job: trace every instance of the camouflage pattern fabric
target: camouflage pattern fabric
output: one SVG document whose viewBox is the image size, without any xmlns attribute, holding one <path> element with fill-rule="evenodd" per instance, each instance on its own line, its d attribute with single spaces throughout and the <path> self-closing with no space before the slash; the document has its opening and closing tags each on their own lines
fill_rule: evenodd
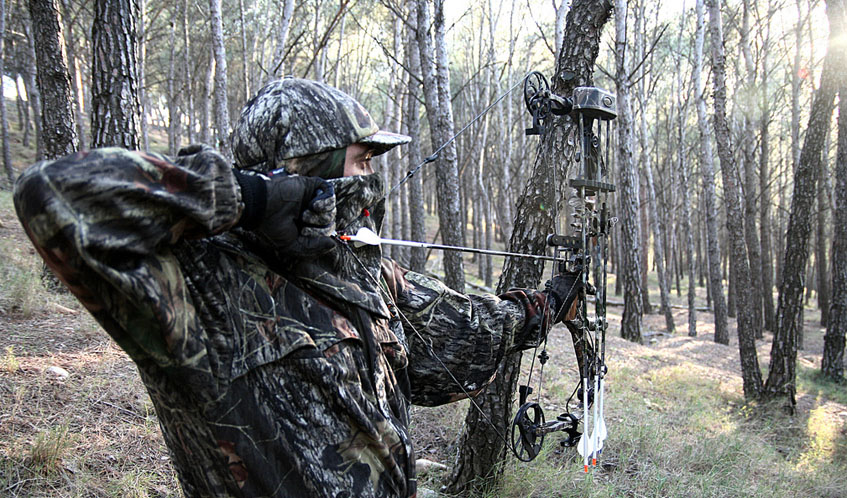
<svg viewBox="0 0 847 498">
<path fill-rule="evenodd" d="M 286 160 L 322 153 L 331 150 L 342 149 L 364 138 L 375 134 L 379 129 L 364 107 L 346 93 L 320 82 L 296 78 L 284 78 L 270 83 L 261 89 L 246 105 L 233 131 L 231 139 L 234 156 L 239 167 L 267 171 L 283 167 Z"/>
<path fill-rule="evenodd" d="M 185 496 L 415 496 L 414 452 L 408 434 L 410 402 L 435 406 L 465 395 L 431 353 L 434 349 L 470 393 L 484 388 L 504 355 L 537 342 L 544 294 L 517 290 L 501 297 L 458 295 L 434 279 L 408 272 L 381 258 L 379 247 L 352 248 L 344 245 L 315 261 L 279 257 L 257 234 L 234 227 L 243 208 L 240 189 L 228 164 L 218 156 L 187 154 L 173 162 L 163 156 L 105 148 L 36 164 L 24 172 L 15 185 L 15 206 L 25 229 L 43 259 L 137 365 L 154 405 Z M 383 195 L 379 175 L 335 179 L 338 226 L 380 228 L 381 208 L 362 210 Z"/>
</svg>

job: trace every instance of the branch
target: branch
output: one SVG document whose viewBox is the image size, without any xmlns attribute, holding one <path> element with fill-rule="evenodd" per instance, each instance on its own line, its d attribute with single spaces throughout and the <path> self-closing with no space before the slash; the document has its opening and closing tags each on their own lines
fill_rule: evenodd
<svg viewBox="0 0 847 498">
<path fill-rule="evenodd" d="M 342 14 L 347 6 L 349 0 L 341 0 L 337 11 L 322 37 L 313 54 L 311 59 L 305 69 L 302 76 L 304 79 L 307 75 L 318 56 L 320 52 L 326 45 L 332 32 L 340 20 Z M 355 4 L 355 0 L 350 6 L 350 9 Z"/>
</svg>

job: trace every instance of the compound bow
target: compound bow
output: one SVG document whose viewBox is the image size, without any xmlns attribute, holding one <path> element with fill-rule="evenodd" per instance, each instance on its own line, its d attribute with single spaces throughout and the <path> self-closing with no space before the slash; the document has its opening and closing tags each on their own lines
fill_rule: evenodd
<svg viewBox="0 0 847 498">
<path fill-rule="evenodd" d="M 608 146 L 604 158 L 601 153 L 600 134 L 605 123 L 606 145 L 609 137 L 610 121 L 616 117 L 615 96 L 601 89 L 593 87 L 576 87 L 571 98 L 553 94 L 545 77 L 540 72 L 530 72 L 523 81 L 524 99 L 532 118 L 532 127 L 526 130 L 527 135 L 544 135 L 548 119 L 553 115 L 569 116 L 576 121 L 578 129 L 578 160 L 581 166 L 579 176 L 569 181 L 576 194 L 567 202 L 573 209 L 570 235 L 552 234 L 547 236 L 547 245 L 554 249 L 554 257 L 511 253 L 501 253 L 511 256 L 553 260 L 553 273 L 577 273 L 581 281 L 581 292 L 563 321 L 572 334 L 581 379 L 564 412 L 548 423 L 539 402 L 542 390 L 538 388 L 535 401 L 527 401 L 534 390 L 530 384 L 536 356 L 540 363 L 539 387 L 543 379 L 543 367 L 549 357 L 545 347 L 549 329 L 544 331 L 534 354 L 527 382 L 519 388 L 519 408 L 511 425 L 511 441 L 494 428 L 498 435 L 519 460 L 529 462 L 539 454 L 546 434 L 562 431 L 568 435 L 562 444 L 570 448 L 580 442 L 578 449 L 585 460 L 586 472 L 590 459 L 596 466 L 596 457 L 601 452 L 606 435 L 603 413 L 604 401 L 606 310 L 606 268 L 609 231 L 616 221 L 609 213 L 608 194 L 615 191 L 614 185 L 604 181 L 608 175 Z M 387 244 L 482 252 L 478 249 L 381 238 L 372 231 L 346 235 L 343 228 L 338 238 L 345 243 L 376 245 Z M 445 144 L 390 189 L 386 198 L 428 163 L 433 162 Z M 450 140 L 454 139 L 519 85 L 515 85 L 481 113 Z M 464 388 L 434 351 L 429 351 L 464 392 Z M 593 257 L 602 265 L 591 280 L 588 270 Z M 580 400 L 581 410 L 571 414 L 569 407 L 575 393 Z M 473 405 L 489 424 L 493 424 L 469 394 L 465 393 Z M 594 314 L 589 316 L 587 295 L 594 295 Z M 583 437 L 577 428 L 581 420 L 584 434 L 591 425 L 592 431 L 589 437 Z M 593 415 L 588 414 L 595 398 L 597 392 Z M 405 320 L 415 334 L 420 335 L 411 323 Z M 549 327 L 558 320 L 545 320 Z M 552 178 L 555 185 L 555 167 Z M 553 215 L 558 225 L 558 215 Z"/>
<path fill-rule="evenodd" d="M 577 124 L 579 174 L 568 183 L 575 191 L 567 203 L 572 209 L 571 235 L 550 234 L 546 243 L 554 248 L 556 262 L 552 272 L 577 274 L 583 285 L 574 305 L 567 313 L 564 321 L 572 336 L 579 369 L 581 373 L 580 384 L 574 391 L 581 404 L 575 414 L 569 410 L 574 393 L 568 401 L 565 412 L 548 422 L 539 403 L 541 395 L 540 386 L 535 401 L 527 401 L 534 390 L 530 385 L 535 359 L 539 360 L 539 386 L 543 385 L 543 368 L 549 356 L 546 350 L 546 333 L 541 344 L 541 353 L 534 356 L 526 384 L 519 386 L 519 407 L 511 427 L 512 451 L 519 460 L 531 462 L 539 453 L 546 435 L 553 432 L 565 432 L 562 446 L 571 447 L 579 443 L 578 450 L 583 457 L 586 473 L 590 462 L 596 466 L 596 458 L 602 450 L 607 433 L 604 418 L 605 334 L 607 329 L 606 310 L 606 270 L 609 232 L 617 219 L 610 217 L 608 194 L 615 191 L 615 185 L 607 183 L 609 158 L 607 145 L 605 157 L 601 154 L 600 137 L 605 127 L 606 145 L 609 138 L 610 123 L 616 116 L 615 96 L 596 87 L 576 87 L 570 99 L 551 93 L 547 80 L 541 73 L 531 72 L 524 81 L 524 100 L 532 118 L 532 127 L 526 130 L 526 135 L 545 135 L 547 122 L 552 115 L 570 116 Z M 588 270 L 594 257 L 601 266 L 592 279 Z M 595 295 L 594 313 L 590 316 L 587 295 Z M 581 434 L 577 428 L 581 420 L 583 429 Z M 552 177 L 555 183 L 555 166 Z M 558 215 L 553 215 L 558 225 Z M 593 413 L 588 412 L 593 403 Z"/>
</svg>

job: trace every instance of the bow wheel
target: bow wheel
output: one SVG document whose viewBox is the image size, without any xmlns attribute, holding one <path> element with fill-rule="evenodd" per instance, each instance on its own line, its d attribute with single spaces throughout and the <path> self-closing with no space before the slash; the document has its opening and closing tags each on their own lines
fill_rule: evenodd
<svg viewBox="0 0 847 498">
<path fill-rule="evenodd" d="M 527 108 L 532 115 L 539 118 L 544 118 L 549 111 L 549 102 L 547 98 L 550 89 L 549 84 L 544 75 L 537 71 L 533 71 L 524 79 L 524 97 Z"/>
<path fill-rule="evenodd" d="M 511 430 L 512 448 L 513 452 L 518 459 L 525 462 L 532 461 L 539 453 L 543 444 L 544 439 L 544 435 L 539 429 L 544 425 L 545 421 L 543 412 L 539 404 L 534 402 L 529 402 L 520 407 L 513 421 Z"/>
</svg>

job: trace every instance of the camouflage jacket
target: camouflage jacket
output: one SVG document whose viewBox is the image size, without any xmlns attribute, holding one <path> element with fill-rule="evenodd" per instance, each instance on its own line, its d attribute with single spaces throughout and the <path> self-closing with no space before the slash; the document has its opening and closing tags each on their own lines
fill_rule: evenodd
<svg viewBox="0 0 847 498">
<path fill-rule="evenodd" d="M 429 278 L 380 259 L 379 248 L 351 249 L 340 245 L 334 253 L 314 261 L 293 261 L 265 246 L 253 233 L 235 228 L 243 207 L 239 186 L 227 161 L 208 151 L 171 160 L 159 155 L 104 148 L 37 164 L 26 170 L 16 182 L 15 205 L 25 230 L 48 265 L 136 364 L 154 405 L 186 496 L 415 496 L 414 455 L 408 432 L 410 403 L 438 406 L 482 389 L 490 381 L 503 355 L 536 341 L 544 294 L 517 290 L 502 295 L 462 295 Z M 364 197 L 382 195 L 371 177 L 353 177 L 335 185 L 340 215 L 346 211 L 355 224 L 380 224 L 376 216 L 355 215 Z M 464 386 L 452 380 L 441 360 Z"/>
</svg>

